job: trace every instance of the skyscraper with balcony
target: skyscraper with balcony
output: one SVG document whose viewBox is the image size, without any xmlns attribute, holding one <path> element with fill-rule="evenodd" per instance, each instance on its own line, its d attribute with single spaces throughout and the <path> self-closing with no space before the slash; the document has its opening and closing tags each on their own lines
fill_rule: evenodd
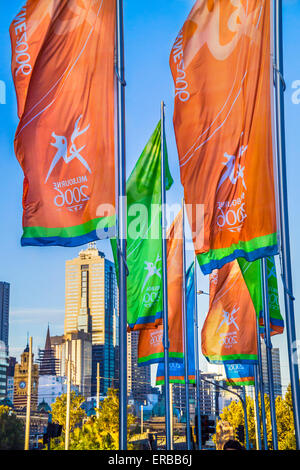
<svg viewBox="0 0 300 470">
<path fill-rule="evenodd" d="M 118 291 L 114 264 L 104 257 L 106 256 L 98 250 L 95 243 L 90 243 L 87 249 L 81 250 L 77 258 L 66 261 L 66 269 L 65 282 L 66 290 L 64 335 L 81 331 L 91 334 L 92 342 L 92 357 L 91 394 L 95 396 L 97 385 L 97 363 L 100 363 L 100 394 L 106 394 L 108 388 L 114 384 L 115 370 L 115 358 L 117 342 Z"/>
<path fill-rule="evenodd" d="M 279 396 L 282 397 L 282 387 L 281 376 L 280 357 L 280 353 L 279 348 L 272 348 L 271 352 L 272 358 L 273 380 L 275 397 Z M 264 342 L 265 341 L 261 341 L 262 359 L 262 363 L 263 379 L 265 392 L 268 396 L 269 394 L 268 370 L 267 359 L 266 346 Z"/>
<path fill-rule="evenodd" d="M 133 399 L 137 403 L 143 404 L 147 400 L 147 395 L 151 393 L 151 370 L 150 366 L 138 366 L 138 347 L 139 331 L 132 331 L 127 333 L 127 367 L 128 389 L 128 393 L 129 397 Z"/>
<path fill-rule="evenodd" d="M 7 392 L 7 376 L 8 362 L 7 349 L 5 343 L 2 341 L 0 341 L 0 400 L 6 398 Z"/>
<path fill-rule="evenodd" d="M 6 348 L 6 352 L 8 355 L 8 348 L 9 326 L 9 310 L 10 288 L 10 283 L 0 281 L 0 341 L 4 341 Z"/>
</svg>

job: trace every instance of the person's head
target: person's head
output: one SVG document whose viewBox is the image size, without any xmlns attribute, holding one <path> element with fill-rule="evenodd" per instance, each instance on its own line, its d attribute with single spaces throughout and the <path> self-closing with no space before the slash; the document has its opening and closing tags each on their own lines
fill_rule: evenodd
<svg viewBox="0 0 300 470">
<path fill-rule="evenodd" d="M 245 448 L 241 445 L 239 441 L 235 440 L 229 440 L 224 444 L 223 449 L 224 450 L 245 450 Z"/>
</svg>

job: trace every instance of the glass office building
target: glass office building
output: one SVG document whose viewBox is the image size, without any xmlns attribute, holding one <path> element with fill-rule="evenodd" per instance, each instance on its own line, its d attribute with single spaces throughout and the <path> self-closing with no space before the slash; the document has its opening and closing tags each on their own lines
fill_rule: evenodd
<svg viewBox="0 0 300 470">
<path fill-rule="evenodd" d="M 6 345 L 4 341 L 0 341 L 0 400 L 6 398 L 7 392 L 7 379 L 8 359 L 7 350 Z"/>
<path fill-rule="evenodd" d="M 6 352 L 8 355 L 8 348 L 9 326 L 9 310 L 10 288 L 10 283 L 0 281 L 0 341 L 4 342 L 6 346 Z"/>
<path fill-rule="evenodd" d="M 80 251 L 78 257 L 66 262 L 66 281 L 65 322 L 64 334 L 82 331 L 91 334 L 92 348 L 91 396 L 95 396 L 97 387 L 97 363 L 100 363 L 100 395 L 106 395 L 108 388 L 116 385 L 116 355 L 118 339 L 117 327 L 118 321 L 118 291 L 114 263 L 105 258 L 105 255 L 98 250 L 95 243 L 90 243 L 87 249 Z"/>
</svg>

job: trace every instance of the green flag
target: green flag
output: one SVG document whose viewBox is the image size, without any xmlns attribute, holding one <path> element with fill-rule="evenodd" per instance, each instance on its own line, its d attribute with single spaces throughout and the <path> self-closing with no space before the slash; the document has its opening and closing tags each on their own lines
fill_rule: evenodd
<svg viewBox="0 0 300 470">
<path fill-rule="evenodd" d="M 245 281 L 251 296 L 262 331 L 264 326 L 263 314 L 262 283 L 261 276 L 260 259 L 253 262 L 249 262 L 242 258 L 239 258 L 238 261 Z M 274 257 L 272 256 L 267 258 L 268 295 L 270 320 L 271 335 L 279 334 L 283 333 L 284 327 L 284 322 L 280 311 L 277 279 L 275 261 Z"/>
<path fill-rule="evenodd" d="M 136 329 L 153 328 L 162 321 L 162 242 L 161 219 L 161 124 L 160 121 L 141 155 L 127 182 L 127 264 L 129 272 L 127 279 L 127 320 L 130 330 Z M 173 182 L 169 169 L 166 149 L 165 147 L 166 163 L 166 174 L 165 179 L 166 189 L 170 188 Z M 111 239 L 115 262 L 117 268 L 117 245 L 115 239 Z"/>
</svg>

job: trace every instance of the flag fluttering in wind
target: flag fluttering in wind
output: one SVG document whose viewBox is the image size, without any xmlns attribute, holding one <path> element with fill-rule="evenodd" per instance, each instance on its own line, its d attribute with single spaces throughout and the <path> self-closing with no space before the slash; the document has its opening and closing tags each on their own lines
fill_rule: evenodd
<svg viewBox="0 0 300 470">
<path fill-rule="evenodd" d="M 274 186 L 271 117 L 271 102 L 270 1 L 252 0 L 245 2 L 214 0 L 197 0 L 175 42 L 170 55 L 170 64 L 175 86 L 174 124 L 187 212 L 192 230 L 196 254 L 203 273 L 208 274 L 240 256 L 250 261 L 278 253 Z"/>
<path fill-rule="evenodd" d="M 168 231 L 167 250 L 168 291 L 168 315 L 169 337 L 170 347 L 169 352 L 169 356 L 172 361 L 183 361 L 183 331 L 182 326 L 183 264 L 183 232 L 182 209 L 176 217 Z M 163 332 L 163 325 L 159 325 L 157 328 L 140 330 L 138 350 L 138 365 L 147 365 L 162 362 L 164 361 Z"/>
<path fill-rule="evenodd" d="M 256 312 L 249 291 L 245 282 L 237 260 L 228 263 L 218 270 L 214 270 L 210 276 L 210 301 L 209 310 L 202 329 L 202 352 L 209 362 L 216 363 L 257 363 L 257 341 Z"/>
<path fill-rule="evenodd" d="M 257 318 L 258 316 L 261 331 L 263 334 L 264 328 L 263 307 L 261 269 L 260 260 L 250 263 L 239 257 L 238 262 L 252 299 L 256 312 Z M 275 261 L 274 257 L 267 257 L 267 264 L 268 288 L 269 318 L 270 316 L 270 329 L 271 335 L 282 334 L 284 330 L 284 321 L 280 311 L 278 287 Z"/>
<path fill-rule="evenodd" d="M 175 362 L 171 360 L 169 364 L 169 382 L 174 383 L 185 384 L 185 370 L 184 363 L 179 361 Z M 165 382 L 164 363 L 160 362 L 158 365 L 156 379 L 156 385 L 164 385 Z M 189 383 L 195 383 L 195 371 L 194 364 L 189 364 Z"/>
<path fill-rule="evenodd" d="M 106 238 L 114 234 L 115 216 L 114 81 L 114 60 L 116 9 L 115 3 L 110 0 L 58 0 L 40 1 L 28 0 L 11 24 L 10 31 L 12 47 L 12 73 L 17 96 L 19 123 L 15 138 L 15 152 L 24 174 L 23 205 L 23 228 L 22 245 L 50 245 L 77 246 L 101 238 Z"/>
<path fill-rule="evenodd" d="M 161 218 L 161 123 L 159 122 L 135 166 L 127 182 L 127 263 L 129 274 L 127 278 L 127 321 L 129 330 L 148 329 L 153 328 L 162 322 L 162 241 Z M 165 179 L 166 189 L 170 188 L 173 182 L 169 169 L 166 151 L 166 172 Z M 115 263 L 117 267 L 117 247 L 115 238 L 111 240 Z"/>
<path fill-rule="evenodd" d="M 190 383 L 195 383 L 195 353 L 194 330 L 193 326 L 194 322 L 195 296 L 194 271 L 194 263 L 192 263 L 188 269 L 186 275 L 186 302 L 188 330 L 188 374 Z M 170 383 L 185 383 L 185 369 L 184 360 L 174 362 L 170 359 L 169 370 L 169 379 Z M 159 363 L 158 366 L 156 380 L 156 385 L 163 385 L 165 380 L 164 367 L 164 363 Z M 173 333 L 169 328 L 169 335 L 172 337 Z"/>
<path fill-rule="evenodd" d="M 239 364 L 241 363 L 233 364 L 225 364 L 224 365 L 226 377 L 226 382 L 225 382 L 227 386 L 246 386 L 255 384 L 254 371 L 254 365 L 250 364 Z"/>
</svg>

